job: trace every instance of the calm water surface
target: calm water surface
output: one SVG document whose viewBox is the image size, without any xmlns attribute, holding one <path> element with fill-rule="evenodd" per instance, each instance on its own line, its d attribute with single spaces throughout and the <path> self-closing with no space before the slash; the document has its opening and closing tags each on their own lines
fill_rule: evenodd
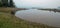
<svg viewBox="0 0 60 28">
<path fill-rule="evenodd" d="M 60 27 L 60 13 L 56 12 L 56 13 L 52 11 L 47 11 L 34 9 L 31 9 L 27 10 L 17 11 L 15 15 L 16 16 L 25 20 L 33 22 L 46 24 L 50 26 L 53 26 Z"/>
</svg>

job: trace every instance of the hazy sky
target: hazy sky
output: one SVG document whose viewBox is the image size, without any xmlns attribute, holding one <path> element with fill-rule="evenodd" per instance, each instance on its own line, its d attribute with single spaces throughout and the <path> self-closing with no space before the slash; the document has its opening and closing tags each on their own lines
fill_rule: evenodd
<svg viewBox="0 0 60 28">
<path fill-rule="evenodd" d="M 56 7 L 60 6 L 60 0 L 14 0 L 16 6 L 19 7 L 38 7 L 41 8 L 39 7 L 44 8 L 58 8 Z"/>
</svg>

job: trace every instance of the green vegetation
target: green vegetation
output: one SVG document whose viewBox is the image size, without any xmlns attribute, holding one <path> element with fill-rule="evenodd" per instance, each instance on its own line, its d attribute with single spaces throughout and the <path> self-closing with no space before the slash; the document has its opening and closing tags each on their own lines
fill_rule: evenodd
<svg viewBox="0 0 60 28">
<path fill-rule="evenodd" d="M 11 14 L 10 13 L 12 9 L 13 11 L 13 8 L 0 8 L 0 28 L 55 28 L 53 27 L 42 24 L 33 22 L 29 22 L 21 19 L 22 18 L 18 18 Z"/>
<path fill-rule="evenodd" d="M 14 0 L 0 0 L 0 7 L 15 7 L 13 1 Z"/>
</svg>

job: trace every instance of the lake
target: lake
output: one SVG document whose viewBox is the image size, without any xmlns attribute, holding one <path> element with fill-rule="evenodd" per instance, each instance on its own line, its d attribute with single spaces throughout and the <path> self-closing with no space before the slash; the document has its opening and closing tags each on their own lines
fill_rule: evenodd
<svg viewBox="0 0 60 28">
<path fill-rule="evenodd" d="M 60 0 L 13 0 L 13 1 L 15 5 L 15 7 L 20 8 L 28 8 L 28 10 L 21 10 L 16 12 L 15 15 L 15 16 L 23 19 L 23 20 L 27 20 L 27 21 L 39 23 L 46 24 L 50 26 L 60 27 L 60 13 L 60 8 L 57 7 L 60 7 Z M 55 11 L 57 10 L 38 10 L 42 8 L 43 9 L 59 9 L 59 10 Z M 34 8 L 35 9 L 30 9 L 30 8 Z M 36 10 L 36 8 L 37 8 L 37 9 Z"/>
<path fill-rule="evenodd" d="M 39 23 L 46 24 L 50 26 L 60 27 L 60 12 L 48 11 L 44 10 L 32 9 L 27 9 L 29 10 L 25 10 L 17 11 L 15 15 L 15 16 L 23 19 L 28 21 L 33 22 Z"/>
</svg>

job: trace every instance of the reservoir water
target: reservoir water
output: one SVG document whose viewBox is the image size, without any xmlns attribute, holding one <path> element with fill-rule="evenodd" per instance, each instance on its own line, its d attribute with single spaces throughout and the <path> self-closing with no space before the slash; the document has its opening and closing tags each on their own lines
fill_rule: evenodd
<svg viewBox="0 0 60 28">
<path fill-rule="evenodd" d="M 15 15 L 15 16 L 28 21 L 33 22 L 39 23 L 46 24 L 50 26 L 60 27 L 60 12 L 48 11 L 44 10 L 32 9 L 27 9 L 29 10 L 25 10 L 17 11 Z"/>
<path fill-rule="evenodd" d="M 20 8 L 29 8 L 27 9 L 29 10 L 25 10 L 17 11 L 15 14 L 15 16 L 20 18 L 24 20 L 26 20 L 32 22 L 40 23 L 50 25 L 48 26 L 53 26 L 60 27 L 60 11 L 56 12 L 57 11 L 52 11 L 46 10 L 48 11 L 44 10 L 32 9 L 29 9 L 30 8 L 40 8 L 38 9 L 42 8 L 45 9 L 43 8 L 49 9 L 47 8 L 51 9 L 54 8 L 52 9 L 57 8 L 60 10 L 60 8 L 57 7 L 60 7 L 60 0 L 13 0 L 15 5 L 15 7 Z"/>
</svg>

